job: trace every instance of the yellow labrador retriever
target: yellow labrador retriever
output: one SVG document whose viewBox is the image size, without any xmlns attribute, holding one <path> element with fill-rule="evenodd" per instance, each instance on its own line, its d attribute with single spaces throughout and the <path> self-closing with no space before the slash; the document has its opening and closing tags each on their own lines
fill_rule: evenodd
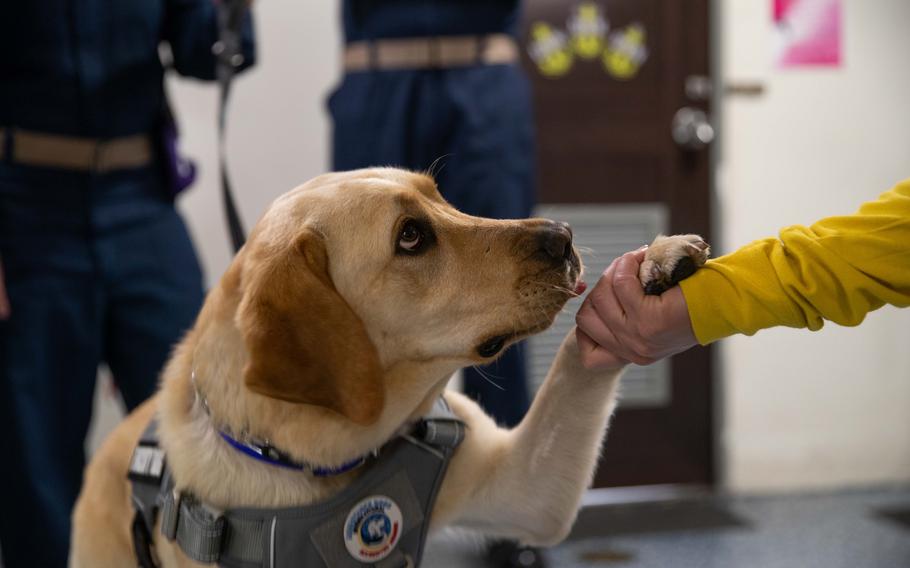
<svg viewBox="0 0 910 568">
<path fill-rule="evenodd" d="M 499 221 L 460 214 L 441 198 L 431 177 L 395 169 L 370 169 L 319 176 L 275 201 L 207 299 L 195 325 L 175 351 L 163 373 L 160 392 L 123 421 L 90 462 L 75 511 L 70 565 L 76 568 L 136 566 L 130 527 L 133 514 L 127 475 L 131 454 L 153 413 L 159 413 L 161 442 L 177 486 L 215 508 L 299 506 L 326 499 L 360 476 L 360 469 L 329 478 L 267 465 L 236 452 L 217 436 L 218 428 L 254 433 L 304 463 L 336 466 L 378 448 L 430 410 L 454 371 L 464 366 L 489 362 L 510 344 L 548 327 L 567 300 L 582 290 L 580 262 L 568 226 L 541 219 Z M 454 524 L 533 544 L 552 545 L 568 535 L 583 492 L 590 482 L 613 403 L 619 371 L 590 371 L 582 365 L 573 332 L 568 335 L 525 420 L 513 430 L 499 428 L 472 400 L 451 391 L 444 398 L 466 425 L 466 437 L 453 456 L 432 513 L 432 527 Z M 698 237 L 669 237 L 648 256 L 669 275 L 678 259 L 690 256 Z M 163 567 L 193 565 L 178 548 L 155 532 L 155 553 Z"/>
</svg>

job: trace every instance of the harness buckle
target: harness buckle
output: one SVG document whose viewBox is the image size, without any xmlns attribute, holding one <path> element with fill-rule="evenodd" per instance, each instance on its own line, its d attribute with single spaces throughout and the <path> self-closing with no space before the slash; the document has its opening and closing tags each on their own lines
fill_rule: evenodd
<svg viewBox="0 0 910 568">
<path fill-rule="evenodd" d="M 139 445 L 135 449 L 131 458 L 128 473 L 128 479 L 135 481 L 156 484 L 160 483 L 164 473 L 165 459 L 164 451 L 156 445 L 140 441 Z"/>
<path fill-rule="evenodd" d="M 416 431 L 416 435 L 425 442 L 432 445 L 453 448 L 457 447 L 464 438 L 464 428 L 462 423 L 458 420 L 438 419 L 431 418 L 425 419 L 419 423 Z"/>
</svg>

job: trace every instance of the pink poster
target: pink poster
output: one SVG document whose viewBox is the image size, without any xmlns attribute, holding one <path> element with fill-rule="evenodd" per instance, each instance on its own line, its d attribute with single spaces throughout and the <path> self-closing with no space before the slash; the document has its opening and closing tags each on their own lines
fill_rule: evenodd
<svg viewBox="0 0 910 568">
<path fill-rule="evenodd" d="M 773 0 L 774 11 L 775 59 L 777 67 L 786 68 L 813 65 L 838 66 L 841 62 L 842 0 Z"/>
</svg>

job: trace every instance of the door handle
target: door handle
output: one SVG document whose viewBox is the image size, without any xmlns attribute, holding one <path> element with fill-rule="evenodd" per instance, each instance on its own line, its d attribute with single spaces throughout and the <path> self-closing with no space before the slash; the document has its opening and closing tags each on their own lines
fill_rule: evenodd
<svg viewBox="0 0 910 568">
<path fill-rule="evenodd" d="M 671 131 L 673 140 L 683 149 L 693 151 L 702 149 L 711 143 L 715 137 L 715 131 L 709 120 L 707 115 L 703 110 L 692 107 L 682 107 L 677 111 L 672 120 Z"/>
</svg>

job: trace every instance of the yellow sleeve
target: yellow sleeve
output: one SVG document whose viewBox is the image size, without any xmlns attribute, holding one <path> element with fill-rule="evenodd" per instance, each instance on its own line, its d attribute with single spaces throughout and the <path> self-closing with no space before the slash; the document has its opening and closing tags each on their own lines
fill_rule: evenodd
<svg viewBox="0 0 910 568">
<path fill-rule="evenodd" d="M 736 333 L 751 335 L 762 329 L 777 326 L 820 329 L 826 319 L 845 326 L 859 325 L 867 313 L 887 304 L 903 307 L 910 305 L 910 178 L 873 201 L 866 203 L 853 215 L 824 218 L 810 227 L 794 226 L 781 230 L 778 237 L 756 241 L 726 256 L 710 261 L 694 275 L 681 283 L 695 334 L 702 345 Z"/>
</svg>

